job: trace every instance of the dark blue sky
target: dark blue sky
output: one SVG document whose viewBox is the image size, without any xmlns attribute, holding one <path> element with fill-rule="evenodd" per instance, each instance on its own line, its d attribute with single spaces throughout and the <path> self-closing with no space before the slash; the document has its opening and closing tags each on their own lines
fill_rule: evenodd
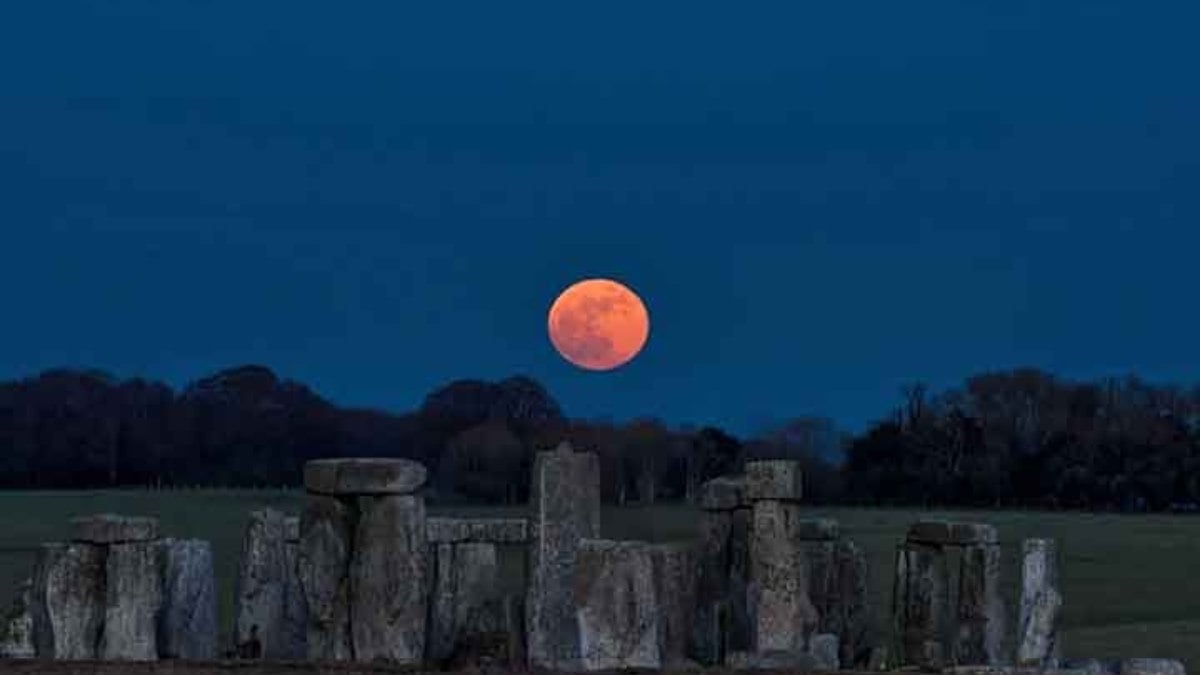
<svg viewBox="0 0 1200 675">
<path fill-rule="evenodd" d="M 0 327 L 0 377 L 27 376 L 51 366 L 79 365 L 182 383 L 228 365 L 262 362 L 342 403 L 405 410 L 448 379 L 528 374 L 544 382 L 573 416 L 657 414 L 673 422 L 719 423 L 743 433 L 768 420 L 821 412 L 854 429 L 889 410 L 902 383 L 919 378 L 941 388 L 983 369 L 1034 364 L 1073 378 L 1137 372 L 1158 380 L 1193 381 L 1200 363 L 1196 271 L 1200 185 L 1199 5 L 1192 0 L 698 3 L 228 2 L 28 2 L 0 5 L 0 279 L 5 309 Z M 646 351 L 623 371 L 586 373 L 561 362 L 545 337 L 545 313 L 556 292 L 579 277 L 618 277 L 643 294 L 654 322 Z"/>
</svg>

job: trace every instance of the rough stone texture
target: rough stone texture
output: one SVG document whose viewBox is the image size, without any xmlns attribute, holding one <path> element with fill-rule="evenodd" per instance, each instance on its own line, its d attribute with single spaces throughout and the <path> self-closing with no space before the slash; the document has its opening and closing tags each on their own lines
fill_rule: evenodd
<svg viewBox="0 0 1200 675">
<path fill-rule="evenodd" d="M 281 631 L 284 647 L 280 658 L 288 660 L 304 660 L 307 656 L 307 607 L 303 589 L 300 583 L 298 572 L 298 566 L 300 546 L 298 542 L 288 541 L 285 545 L 285 550 L 287 575 L 284 596 L 283 627 Z"/>
<path fill-rule="evenodd" d="M 975 544 L 994 544 L 999 542 L 998 533 L 995 527 L 987 524 L 954 522 L 939 520 L 927 520 L 917 522 L 910 526 L 906 539 L 911 542 L 935 545 L 948 545 L 963 546 Z"/>
<path fill-rule="evenodd" d="M 425 482 L 427 477 L 426 468 L 418 462 L 397 458 L 337 458 L 306 461 L 304 468 L 304 483 L 307 491 L 315 494 L 349 496 L 386 494 L 403 495 L 415 493 Z"/>
<path fill-rule="evenodd" d="M 1132 658 L 1121 661 L 1118 670 L 1118 675 L 1186 675 L 1186 670 L 1181 661 L 1170 659 Z"/>
<path fill-rule="evenodd" d="M 530 557 L 531 571 L 525 606 L 528 660 L 535 667 L 567 669 L 575 666 L 579 657 L 579 630 L 573 591 L 574 573 L 578 545 L 581 539 L 598 537 L 600 528 L 599 467 L 598 457 L 593 453 L 576 453 L 564 442 L 555 451 L 537 453 L 530 487 L 532 511 Z"/>
<path fill-rule="evenodd" d="M 577 566 L 575 572 L 574 599 L 577 606 L 581 663 L 582 668 L 588 671 L 635 668 L 656 669 L 662 666 L 660 639 L 661 605 L 655 587 L 654 546 L 642 542 L 599 540 L 584 540 L 579 545 Z"/>
<path fill-rule="evenodd" d="M 142 517 L 132 517 L 106 513 L 74 518 L 69 521 L 73 531 L 73 541 L 97 544 L 106 544 L 126 542 L 142 542 L 156 540 L 159 536 L 159 523 L 156 518 Z"/>
<path fill-rule="evenodd" d="M 485 644 L 490 636 L 503 630 L 504 619 L 498 593 L 498 562 L 496 544 L 465 542 L 461 543 L 443 543 L 432 546 L 432 595 L 430 600 L 429 633 L 426 653 L 431 660 L 441 662 L 451 658 L 458 652 L 468 652 L 480 657 L 479 652 L 490 646 Z"/>
<path fill-rule="evenodd" d="M 704 665 L 717 665 L 722 663 L 726 654 L 733 651 L 748 651 L 751 647 L 751 634 L 747 603 L 747 590 L 749 574 L 749 549 L 750 511 L 745 508 L 731 511 L 713 511 L 704 513 L 701 518 L 698 558 L 698 574 L 696 594 L 696 608 L 693 619 L 692 654 Z"/>
<path fill-rule="evenodd" d="M 752 501 L 763 500 L 798 501 L 802 498 L 802 473 L 800 463 L 794 460 L 761 460 L 747 462 L 745 466 L 746 498 Z"/>
<path fill-rule="evenodd" d="M 940 547 L 908 542 L 899 548 L 897 558 L 894 617 L 899 656 L 902 663 L 927 668 L 941 668 L 947 665 L 950 654 L 948 642 L 949 610 L 945 552 Z"/>
<path fill-rule="evenodd" d="M 350 569 L 351 628 L 354 660 L 364 662 L 379 660 L 403 664 L 417 664 L 424 658 L 429 590 L 428 547 L 425 529 L 425 510 L 423 497 L 408 495 L 385 495 L 358 498 L 359 514 Z"/>
<path fill-rule="evenodd" d="M 840 642 L 837 635 L 826 633 L 821 633 L 810 636 L 808 650 L 816 662 L 816 670 L 838 670 L 840 666 Z"/>
<path fill-rule="evenodd" d="M 1005 616 L 1000 590 L 1000 576 L 1001 550 L 998 544 L 982 544 L 965 547 L 962 552 L 957 605 L 957 632 L 954 651 L 955 664 L 978 664 L 998 666 L 1004 661 L 1003 647 Z"/>
<path fill-rule="evenodd" d="M 426 520 L 426 533 L 429 542 L 433 544 L 471 542 L 501 544 L 520 544 L 527 543 L 529 539 L 529 521 L 523 518 L 459 518 L 431 517 Z"/>
<path fill-rule="evenodd" d="M 149 661 L 157 659 L 157 617 L 162 604 L 163 583 L 160 544 L 156 542 L 132 542 L 108 545 L 106 561 L 106 599 L 104 619 L 99 655 L 103 660 Z"/>
<path fill-rule="evenodd" d="M 307 616 L 306 644 L 308 659 L 323 661 L 346 661 L 351 659 L 348 575 L 355 515 L 349 506 L 336 498 L 309 494 L 306 499 L 305 509 L 301 517 L 301 535 L 297 563 L 297 575 L 304 594 Z"/>
<path fill-rule="evenodd" d="M 839 540 L 835 546 L 834 557 L 837 603 L 828 617 L 823 617 L 827 622 L 820 632 L 836 634 L 839 638 L 839 663 L 841 668 L 862 667 L 869 663 L 872 650 L 876 645 L 871 632 L 873 624 L 869 599 L 869 575 L 866 556 L 862 549 L 850 540 Z"/>
<path fill-rule="evenodd" d="M 0 627 L 0 658 L 12 659 L 35 658 L 35 649 L 33 639 L 32 595 L 33 579 L 25 579 L 16 587 L 12 606 L 4 613 Z"/>
<path fill-rule="evenodd" d="M 710 480 L 702 484 L 700 490 L 700 506 L 703 511 L 727 511 L 739 508 L 749 507 L 750 504 L 746 497 L 746 481 L 744 477 L 738 476 L 721 476 Z"/>
<path fill-rule="evenodd" d="M 293 543 L 298 543 L 300 538 L 300 518 L 297 516 L 284 516 L 284 538 L 286 542 Z"/>
<path fill-rule="evenodd" d="M 1022 582 L 1020 600 L 1019 629 L 1017 637 L 1017 665 L 1044 668 L 1057 668 L 1060 657 L 1058 635 L 1058 629 L 1062 600 L 1058 587 L 1057 547 L 1052 539 L 1026 539 L 1023 544 Z"/>
<path fill-rule="evenodd" d="M 256 632 L 264 660 L 292 659 L 304 656 L 303 642 L 299 642 L 286 624 L 285 616 L 289 599 L 288 588 L 295 573 L 294 563 L 289 561 L 287 553 L 288 517 L 275 509 L 262 509 L 251 513 L 244 533 L 237 577 L 235 582 L 234 635 L 238 645 L 250 639 L 252 629 Z"/>
<path fill-rule="evenodd" d="M 808 575 L 799 536 L 801 506 L 795 503 L 775 500 L 763 500 L 754 503 L 751 539 L 751 568 L 749 594 L 749 608 L 752 619 L 753 649 L 760 652 L 804 650 L 808 638 L 818 627 L 819 617 L 808 595 Z"/>
<path fill-rule="evenodd" d="M 665 668 L 679 668 L 692 665 L 688 658 L 691 653 L 691 627 L 696 605 L 697 555 L 695 547 L 690 544 L 673 543 L 656 545 L 651 550 L 653 565 L 655 593 L 658 599 L 660 660 Z"/>
<path fill-rule="evenodd" d="M 217 634 L 215 584 L 211 544 L 207 541 L 166 539 L 159 543 L 161 548 L 159 559 L 162 566 L 162 608 L 158 617 L 158 654 L 160 658 L 206 660 L 215 658 Z"/>
<path fill-rule="evenodd" d="M 105 589 L 106 585 L 105 552 L 103 547 L 84 543 L 62 544 L 43 544 L 39 550 L 33 580 L 32 612 L 35 650 L 39 659 L 83 660 L 96 658 L 105 614 Z"/>
</svg>

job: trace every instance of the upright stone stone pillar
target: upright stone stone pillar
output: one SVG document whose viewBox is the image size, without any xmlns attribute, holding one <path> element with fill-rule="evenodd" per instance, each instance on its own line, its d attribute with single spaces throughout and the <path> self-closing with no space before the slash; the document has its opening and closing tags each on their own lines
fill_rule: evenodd
<svg viewBox="0 0 1200 675">
<path fill-rule="evenodd" d="M 286 660 L 304 660 L 307 656 L 307 608 L 303 589 L 300 584 L 298 575 L 300 530 L 299 517 L 289 515 L 284 521 L 285 544 L 286 586 L 284 596 L 283 626 L 282 633 L 287 649 L 281 657 Z"/>
<path fill-rule="evenodd" d="M 207 541 L 166 539 L 160 542 L 163 586 L 163 606 L 158 618 L 158 650 L 160 658 L 199 660 L 215 659 L 217 637 L 215 584 L 211 544 Z"/>
<path fill-rule="evenodd" d="M 1022 587 L 1020 601 L 1019 629 L 1017 644 L 1017 666 L 1050 669 L 1057 668 L 1060 658 L 1060 648 L 1058 636 L 1062 599 L 1058 586 L 1057 547 L 1052 539 L 1026 539 L 1023 544 Z"/>
<path fill-rule="evenodd" d="M 429 586 L 424 501 L 416 493 L 426 480 L 426 469 L 418 463 L 402 459 L 353 458 L 309 461 L 305 466 L 305 485 L 309 496 L 300 524 L 301 533 L 297 564 L 299 580 L 307 601 L 308 619 L 307 643 L 309 656 L 315 660 L 381 661 L 408 665 L 420 663 L 424 655 Z"/>
<path fill-rule="evenodd" d="M 701 485 L 700 502 L 702 512 L 700 525 L 698 573 L 692 642 L 693 655 L 700 663 L 711 666 L 723 664 L 727 652 L 751 650 L 751 633 L 747 602 L 747 591 L 749 580 L 749 539 L 751 514 L 750 503 L 746 498 L 744 477 L 718 477 Z"/>
<path fill-rule="evenodd" d="M 0 619 L 0 659 L 30 659 L 36 656 L 33 640 L 32 599 L 33 579 L 26 578 L 16 588 L 12 604 Z"/>
<path fill-rule="evenodd" d="M 595 453 L 576 453 L 566 442 L 553 451 L 539 452 L 535 460 L 531 485 L 532 526 L 529 585 L 526 605 L 527 641 L 528 658 L 532 666 L 553 669 L 570 669 L 577 665 L 580 657 L 578 620 L 572 589 L 579 542 L 584 539 L 598 538 L 600 529 L 599 462 Z"/>
<path fill-rule="evenodd" d="M 156 518 L 128 517 L 111 514 L 98 514 L 71 520 L 76 542 L 103 546 L 105 550 L 105 606 L 102 631 L 97 651 L 98 658 L 109 660 L 151 661 L 157 659 L 157 616 L 162 604 L 162 566 L 160 560 L 159 526 Z"/>
<path fill-rule="evenodd" d="M 259 642 L 262 658 L 272 660 L 291 658 L 295 656 L 284 633 L 284 617 L 288 580 L 295 572 L 288 567 L 286 544 L 286 515 L 274 509 L 262 509 L 251 512 L 244 533 L 235 591 L 234 637 L 236 645 L 250 641 L 252 633 Z"/>
<path fill-rule="evenodd" d="M 32 615 L 35 650 L 38 658 L 60 660 L 93 660 L 97 658 L 105 614 L 105 551 L 103 546 L 84 543 L 53 543 L 42 545 L 38 553 L 33 580 Z"/>
<path fill-rule="evenodd" d="M 978 543 L 963 547 L 959 580 L 957 623 L 958 627 L 955 646 L 955 662 L 961 664 L 982 664 L 992 666 L 1000 665 L 1003 660 L 1004 610 L 999 587 L 1001 551 L 998 543 Z"/>
</svg>

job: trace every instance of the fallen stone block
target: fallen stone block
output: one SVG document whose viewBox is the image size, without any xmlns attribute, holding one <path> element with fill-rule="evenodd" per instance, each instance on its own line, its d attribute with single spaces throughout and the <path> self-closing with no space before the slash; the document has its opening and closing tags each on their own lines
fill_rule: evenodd
<svg viewBox="0 0 1200 675">
<path fill-rule="evenodd" d="M 707 481 L 700 486 L 700 506 L 702 510 L 711 511 L 727 511 L 742 508 L 748 508 L 750 504 L 746 496 L 746 481 L 744 477 L 721 476 Z"/>
<path fill-rule="evenodd" d="M 384 494 L 403 495 L 415 493 L 426 482 L 427 476 L 426 468 L 418 462 L 397 458 L 338 458 L 307 461 L 304 466 L 304 482 L 306 490 L 310 493 L 339 496 L 380 495 Z"/>
<path fill-rule="evenodd" d="M 765 500 L 800 501 L 803 493 L 801 465 L 796 460 L 759 460 L 746 462 L 745 470 L 746 498 L 752 501 Z"/>
<path fill-rule="evenodd" d="M 163 581 L 162 608 L 158 618 L 158 654 L 160 658 L 196 660 L 210 660 L 216 658 L 217 633 L 215 584 L 211 544 L 207 541 L 167 539 L 161 542 L 160 560 L 163 567 L 161 575 Z"/>
<path fill-rule="evenodd" d="M 946 545 L 963 546 L 975 544 L 994 544 L 999 542 L 997 529 L 993 526 L 986 524 L 957 522 L 938 520 L 923 520 L 911 525 L 908 531 L 907 538 L 909 542 L 937 545 Z"/>
<path fill-rule="evenodd" d="M 106 599 L 104 619 L 99 655 L 102 660 L 152 661 L 157 659 L 157 617 L 162 604 L 163 582 L 161 576 L 163 567 L 160 561 L 161 550 L 158 542 L 113 543 L 108 547 L 106 561 Z"/>
<path fill-rule="evenodd" d="M 304 594 L 307 611 L 306 645 L 309 661 L 348 661 L 352 657 L 350 633 L 349 598 L 349 568 L 355 524 L 355 514 L 348 506 L 336 498 L 309 494 L 306 499 L 305 509 L 301 517 L 301 534 L 297 562 L 297 575 Z"/>
<path fill-rule="evenodd" d="M 73 541 L 97 544 L 105 544 L 152 541 L 159 538 L 159 523 L 156 518 L 125 516 L 105 513 L 73 518 L 69 521 L 73 531 Z"/>
<path fill-rule="evenodd" d="M 35 651 L 39 659 L 70 660 L 91 660 L 97 658 L 105 614 L 106 570 L 104 547 L 82 543 L 63 544 L 56 543 L 41 545 L 36 562 L 32 592 L 32 613 Z"/>
<path fill-rule="evenodd" d="M 36 656 L 33 637 L 32 598 L 33 579 L 26 579 L 17 586 L 12 604 L 0 620 L 0 658 L 15 659 L 30 659 Z"/>
<path fill-rule="evenodd" d="M 426 530 L 428 540 L 431 544 L 454 543 L 465 543 L 518 544 L 527 543 L 529 539 L 529 524 L 526 518 L 458 518 L 432 517 L 427 519 Z"/>
</svg>

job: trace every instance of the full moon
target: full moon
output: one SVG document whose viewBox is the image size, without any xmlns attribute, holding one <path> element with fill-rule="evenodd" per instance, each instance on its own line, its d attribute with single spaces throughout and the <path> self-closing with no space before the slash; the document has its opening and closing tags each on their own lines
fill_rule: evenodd
<svg viewBox="0 0 1200 675">
<path fill-rule="evenodd" d="M 649 318 L 647 310 L 639 296 L 623 284 L 609 279 L 595 278 L 577 282 L 562 292 L 552 304 L 548 317 L 548 333 L 553 346 L 566 360 L 583 369 L 597 371 L 612 370 L 629 362 L 642 350 L 649 336 Z"/>
</svg>

